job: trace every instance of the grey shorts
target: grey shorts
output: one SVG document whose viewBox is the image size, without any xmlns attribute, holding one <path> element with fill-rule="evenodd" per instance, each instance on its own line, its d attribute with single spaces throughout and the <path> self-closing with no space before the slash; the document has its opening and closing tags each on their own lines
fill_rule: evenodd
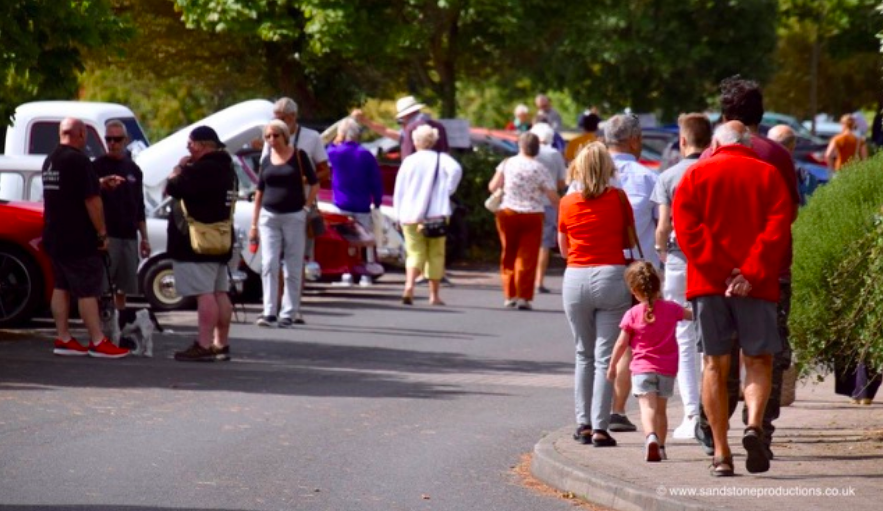
<svg viewBox="0 0 883 511">
<path fill-rule="evenodd" d="M 675 377 L 663 375 L 656 373 L 632 374 L 632 392 L 637 397 L 655 392 L 661 398 L 670 398 L 673 394 L 674 389 Z"/>
<path fill-rule="evenodd" d="M 180 296 L 195 296 L 220 292 L 227 292 L 229 288 L 229 281 L 226 264 L 217 262 L 187 262 L 173 261 L 173 268 L 176 293 Z"/>
<path fill-rule="evenodd" d="M 779 353 L 783 348 L 777 325 L 777 303 L 746 297 L 727 297 L 719 295 L 708 295 L 691 300 L 700 347 L 704 354 L 710 356 L 728 355 L 732 352 L 734 343 L 738 344 L 744 354 L 751 356 Z"/>
<path fill-rule="evenodd" d="M 138 241 L 134 239 L 108 238 L 108 253 L 110 257 L 110 277 L 116 287 L 117 292 L 129 295 L 134 295 L 139 292 L 137 278 L 138 265 L 139 261 L 138 245 Z"/>
<path fill-rule="evenodd" d="M 103 255 L 97 254 L 91 256 L 70 260 L 62 260 L 52 259 L 52 268 L 54 280 L 54 288 L 68 292 L 75 298 L 98 297 L 102 295 L 106 279 Z"/>
<path fill-rule="evenodd" d="M 558 209 L 552 206 L 544 206 L 544 218 L 542 239 L 541 243 L 541 247 L 546 248 L 554 248 L 558 246 L 557 238 L 558 232 L 557 226 L 558 216 Z"/>
</svg>

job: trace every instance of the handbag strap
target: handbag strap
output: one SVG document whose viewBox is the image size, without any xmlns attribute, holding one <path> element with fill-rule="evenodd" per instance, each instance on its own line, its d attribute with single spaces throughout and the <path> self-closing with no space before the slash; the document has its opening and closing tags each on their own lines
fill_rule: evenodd
<svg viewBox="0 0 883 511">
<path fill-rule="evenodd" d="M 644 255 L 638 238 L 636 232 L 633 216 L 629 215 L 627 209 L 632 209 L 625 190 L 616 188 L 621 204 L 623 216 L 624 230 L 624 237 L 626 244 L 626 248 L 631 252 L 635 246 L 641 259 L 644 259 Z"/>
<path fill-rule="evenodd" d="M 437 160 L 435 168 L 434 176 L 428 199 L 421 218 L 425 221 L 428 214 L 438 178 L 440 163 L 440 152 L 437 152 Z"/>
</svg>

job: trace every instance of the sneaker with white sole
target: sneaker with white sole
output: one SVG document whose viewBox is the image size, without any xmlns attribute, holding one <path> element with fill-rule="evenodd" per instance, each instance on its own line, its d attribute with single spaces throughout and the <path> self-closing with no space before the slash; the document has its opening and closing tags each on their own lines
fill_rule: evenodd
<svg viewBox="0 0 883 511">
<path fill-rule="evenodd" d="M 515 308 L 517 305 L 517 299 L 511 298 L 512 299 L 508 299 L 504 300 L 503 306 L 506 308 Z"/>
<path fill-rule="evenodd" d="M 76 339 L 72 338 L 67 341 L 63 341 L 60 339 L 55 339 L 53 354 L 61 356 L 84 356 L 88 355 L 89 349 L 81 344 Z"/>
<path fill-rule="evenodd" d="M 683 421 L 673 432 L 672 437 L 676 439 L 694 439 L 695 435 L 695 429 L 698 422 L 698 416 L 685 416 Z"/>
<path fill-rule="evenodd" d="M 662 461 L 659 441 L 657 435 L 654 433 L 647 435 L 645 446 L 645 461 L 650 462 L 658 462 Z"/>
<path fill-rule="evenodd" d="M 258 317 L 255 323 L 258 326 L 268 328 L 273 328 L 277 327 L 277 320 L 276 316 L 269 316 L 263 315 Z"/>
<path fill-rule="evenodd" d="M 516 306 L 518 310 L 532 310 L 532 307 L 531 302 L 524 299 L 519 299 L 517 300 L 517 304 Z"/>
<path fill-rule="evenodd" d="M 116 359 L 125 357 L 130 354 L 130 350 L 118 347 L 105 337 L 98 344 L 90 343 L 88 350 L 88 354 L 90 357 L 99 358 Z"/>
</svg>

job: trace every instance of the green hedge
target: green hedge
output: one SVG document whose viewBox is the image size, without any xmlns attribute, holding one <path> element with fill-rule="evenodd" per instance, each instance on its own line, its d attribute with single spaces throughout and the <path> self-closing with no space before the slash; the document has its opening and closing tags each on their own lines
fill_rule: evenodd
<svg viewBox="0 0 883 511">
<path fill-rule="evenodd" d="M 807 370 L 819 365 L 832 369 L 834 362 L 848 362 L 862 359 L 872 367 L 883 367 L 883 281 L 883 222 L 879 221 L 883 200 L 883 154 L 866 161 L 849 165 L 828 184 L 817 189 L 800 213 L 794 228 L 793 294 L 790 321 L 791 341 L 799 362 Z"/>
<path fill-rule="evenodd" d="M 467 209 L 466 218 L 469 234 L 469 243 L 467 259 L 474 262 L 494 262 L 499 260 L 501 248 L 493 214 L 486 210 L 483 205 L 489 194 L 487 186 L 494 174 L 496 167 L 506 157 L 481 147 L 455 155 L 463 169 L 463 176 L 455 196 Z"/>
</svg>

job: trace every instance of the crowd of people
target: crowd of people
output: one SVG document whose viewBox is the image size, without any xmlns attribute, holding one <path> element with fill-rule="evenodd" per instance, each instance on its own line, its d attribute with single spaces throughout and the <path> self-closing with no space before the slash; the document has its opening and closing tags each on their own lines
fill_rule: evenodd
<svg viewBox="0 0 883 511">
<path fill-rule="evenodd" d="M 560 142 L 561 117 L 545 94 L 536 96 L 537 115 L 531 120 L 527 105 L 517 105 L 510 128 L 518 133 L 518 154 L 501 161 L 487 186 L 491 193 L 503 193 L 495 218 L 501 244 L 500 271 L 504 307 L 530 311 L 535 292 L 549 292 L 544 280 L 552 249 L 557 247 L 566 262 L 561 294 L 563 309 L 575 341 L 575 440 L 598 447 L 616 446 L 612 432 L 637 430 L 625 414 L 629 395 L 638 397 L 647 462 L 666 460 L 667 403 L 677 382 L 685 416 L 673 433 L 674 438 L 696 438 L 711 458 L 711 475 L 732 476 L 735 470 L 726 430 L 742 394 L 746 469 L 753 474 L 769 470 L 774 422 L 779 414 L 783 370 L 791 364 L 787 325 L 790 302 L 791 228 L 801 201 L 793 154 L 796 134 L 787 126 L 776 126 L 762 137 L 763 96 L 757 83 L 736 77 L 721 82 L 721 123 L 716 129 L 702 112 L 685 114 L 678 118 L 680 162 L 658 174 L 639 164 L 643 133 L 637 116 L 622 113 L 602 122 L 596 109 L 587 109 L 577 121 L 584 132 L 566 145 Z M 428 280 L 430 305 L 444 306 L 440 293 L 445 264 L 445 238 L 451 202 L 464 170 L 450 154 L 445 127 L 422 110 L 426 106 L 409 95 L 397 101 L 398 132 L 356 110 L 338 128 L 336 141 L 327 150 L 317 132 L 299 125 L 297 104 L 289 98 L 279 99 L 263 132 L 264 143 L 249 240 L 261 252 L 263 297 L 258 326 L 283 328 L 305 323 L 300 311 L 304 258 L 311 251 L 307 225 L 314 212 L 319 180 L 331 177 L 335 204 L 371 231 L 372 211 L 381 205 L 382 185 L 376 159 L 358 144 L 360 125 L 400 142 L 402 159 L 393 194 L 394 210 L 404 236 L 407 256 L 402 304 L 413 305 L 418 277 Z M 55 288 L 51 303 L 58 334 L 54 351 L 56 355 L 122 358 L 129 353 L 106 338 L 100 327 L 97 298 L 113 283 L 116 308 L 126 308 L 125 296 L 137 292 L 137 258 L 151 253 L 145 225 L 140 168 L 125 155 L 126 126 L 112 120 L 107 126 L 108 154 L 91 163 L 82 151 L 86 137 L 83 122 L 67 118 L 60 126 L 60 146 L 44 162 L 45 244 L 52 259 Z M 174 358 L 183 361 L 229 360 L 230 303 L 227 264 L 233 251 L 231 221 L 238 185 L 229 154 L 213 128 L 201 125 L 190 132 L 187 153 L 167 178 L 166 192 L 173 200 L 168 226 L 168 252 L 173 259 L 176 291 L 197 298 L 198 338 Z M 852 116 L 843 116 L 843 133 L 832 139 L 826 156 L 835 170 L 853 158 L 866 158 L 867 148 L 853 133 Z M 68 323 L 70 296 L 76 298 L 91 342 L 85 347 L 71 336 Z"/>
</svg>

